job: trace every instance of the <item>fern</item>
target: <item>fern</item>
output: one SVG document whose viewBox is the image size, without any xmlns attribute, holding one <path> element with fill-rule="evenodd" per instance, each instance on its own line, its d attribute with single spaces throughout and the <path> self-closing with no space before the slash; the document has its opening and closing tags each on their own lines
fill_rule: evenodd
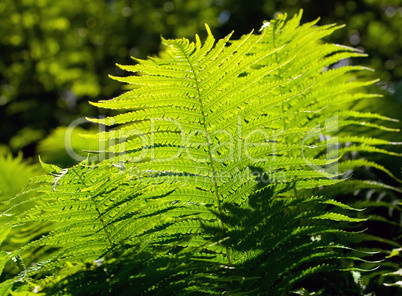
<svg viewBox="0 0 402 296">
<path fill-rule="evenodd" d="M 9 226 L 50 221 L 58 225 L 49 233 L 13 251 L 11 257 L 24 259 L 33 250 L 47 249 L 41 260 L 0 285 L 0 291 L 36 291 L 54 295 L 127 294 L 177 295 L 231 293 L 282 295 L 293 290 L 304 280 L 319 273 L 337 270 L 357 271 L 365 255 L 343 245 L 343 238 L 354 234 L 344 226 L 365 221 L 365 217 L 353 217 L 353 213 L 360 211 L 320 193 L 335 187 L 359 186 L 366 188 L 374 185 L 356 179 L 353 186 L 341 173 L 358 166 L 369 166 L 393 176 L 387 169 L 373 162 L 358 160 L 343 161 L 342 154 L 350 151 L 346 145 L 352 142 L 354 151 L 396 154 L 376 146 L 398 144 L 357 135 L 346 128 L 357 125 L 378 129 L 387 129 L 370 119 L 390 121 L 381 115 L 347 110 L 345 104 L 379 95 L 365 93 L 364 87 L 375 82 L 356 77 L 371 69 L 358 66 L 332 67 L 338 60 L 365 55 L 351 48 L 322 42 L 322 38 L 341 28 L 334 25 L 316 26 L 317 21 L 300 25 L 301 12 L 288 22 L 285 15 L 264 24 L 259 35 L 251 33 L 237 40 L 230 40 L 231 34 L 216 43 L 207 25 L 208 37 L 203 45 L 197 34 L 193 43 L 186 39 L 162 40 L 165 48 L 158 57 L 142 60 L 136 59 L 137 65 L 119 67 L 134 74 L 127 77 L 112 77 L 117 80 L 132 85 L 132 89 L 114 99 L 91 104 L 101 108 L 127 111 L 117 115 L 90 121 L 115 128 L 87 138 L 108 142 L 107 151 L 115 156 L 96 164 L 86 161 L 64 170 L 53 165 L 42 164 L 48 174 L 32 180 L 27 190 L 33 186 L 38 195 L 28 200 L 41 202 L 16 216 Z M 18 211 L 16 206 L 7 212 Z"/>
</svg>

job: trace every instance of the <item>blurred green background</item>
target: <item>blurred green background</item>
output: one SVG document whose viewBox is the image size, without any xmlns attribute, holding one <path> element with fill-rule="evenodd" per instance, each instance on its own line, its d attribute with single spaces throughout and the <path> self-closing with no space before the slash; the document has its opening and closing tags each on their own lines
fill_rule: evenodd
<svg viewBox="0 0 402 296">
<path fill-rule="evenodd" d="M 203 38 L 206 34 L 204 23 L 208 23 L 217 39 L 235 30 L 235 38 L 260 27 L 263 21 L 271 19 L 279 12 L 286 12 L 291 16 L 302 8 L 304 12 L 302 21 L 306 22 L 321 17 L 320 25 L 332 23 L 347 24 L 346 28 L 337 31 L 329 41 L 363 49 L 370 57 L 355 62 L 377 69 L 375 75 L 381 78 L 381 87 L 389 93 L 387 102 L 380 101 L 373 111 L 400 118 L 402 94 L 402 0 L 359 0 L 355 1 L 333 0 L 149 0 L 1 0 L 0 9 L 0 151 L 15 155 L 22 151 L 25 159 L 41 153 L 46 161 L 66 166 L 73 164 L 64 151 L 64 126 L 68 126 L 73 120 L 87 116 L 99 116 L 97 108 L 90 106 L 87 102 L 111 98 L 121 93 L 122 85 L 108 78 L 108 74 L 125 75 L 114 63 L 131 64 L 130 56 L 143 58 L 158 52 L 161 34 L 166 38 L 186 37 L 193 38 L 196 32 Z M 77 141 L 77 146 L 86 145 Z"/>
</svg>

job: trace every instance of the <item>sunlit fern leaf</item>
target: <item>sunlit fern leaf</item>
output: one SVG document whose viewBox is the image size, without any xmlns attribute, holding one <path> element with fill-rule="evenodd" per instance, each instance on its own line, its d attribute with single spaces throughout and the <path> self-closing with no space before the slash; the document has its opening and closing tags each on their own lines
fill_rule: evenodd
<svg viewBox="0 0 402 296">
<path fill-rule="evenodd" d="M 322 43 L 321 39 L 339 28 L 333 25 L 315 26 L 316 22 L 299 25 L 301 13 L 286 23 L 286 15 L 280 14 L 277 19 L 265 24 L 260 34 L 249 33 L 238 40 L 230 40 L 231 34 L 216 43 L 207 25 L 208 37 L 203 45 L 197 35 L 195 43 L 185 39 L 161 40 L 165 48 L 159 56 L 145 60 L 136 59 L 137 65 L 119 67 L 134 74 L 114 79 L 133 85 L 132 89 L 114 99 L 92 103 L 98 107 L 126 111 L 118 115 L 89 121 L 115 127 L 92 138 L 110 143 L 104 153 L 114 153 L 113 157 L 96 164 L 85 162 L 64 170 L 48 166 L 51 177 L 38 179 L 41 204 L 28 210 L 14 219 L 13 224 L 52 221 L 61 225 L 49 234 L 14 251 L 13 256 L 17 256 L 32 248 L 51 246 L 59 248 L 41 262 L 22 271 L 19 278 L 38 277 L 39 291 L 61 286 L 72 294 L 86 294 L 75 289 L 77 281 L 87 285 L 88 281 L 97 287 L 109 280 L 108 293 L 119 291 L 125 285 L 141 286 L 139 293 L 169 295 L 174 291 L 175 295 L 231 293 L 264 293 L 278 295 L 291 291 L 298 282 L 319 272 L 337 270 L 353 270 L 356 257 L 348 254 L 336 238 L 347 233 L 340 228 L 346 223 L 361 222 L 366 218 L 348 216 L 348 212 L 359 211 L 313 191 L 349 183 L 334 170 L 343 155 L 328 152 L 329 146 L 336 143 L 327 136 L 336 134 L 340 128 L 359 123 L 362 117 L 375 118 L 379 117 L 344 111 L 343 104 L 377 95 L 364 93 L 363 88 L 375 82 L 351 79 L 355 73 L 367 71 L 364 67 L 333 67 L 339 60 L 364 55 L 349 47 Z M 375 147 L 384 142 L 350 133 L 341 136 L 340 143 L 354 139 L 357 150 L 382 152 Z M 344 164 L 345 169 L 358 165 L 367 165 L 387 171 L 373 162 L 360 163 L 356 161 Z M 92 265 L 103 258 L 106 264 L 97 268 Z M 43 278 L 47 273 L 56 274 L 51 278 Z M 87 267 L 77 268 L 84 261 Z M 123 253 L 122 259 L 113 256 Z M 30 289 L 26 284 L 19 289 Z M 95 274 L 102 274 L 99 281 Z"/>
<path fill-rule="evenodd" d="M 6 224 L 12 220 L 13 216 L 10 210 L 14 209 L 13 215 L 23 212 L 37 203 L 24 201 L 18 198 L 18 193 L 24 185 L 31 178 L 43 174 L 44 172 L 39 165 L 30 163 L 30 161 L 24 160 L 21 153 L 16 158 L 9 153 L 0 153 L 0 224 L 2 228 L 0 232 L 9 234 L 5 236 L 0 235 L 1 246 L 0 257 L 0 282 L 6 280 L 11 274 L 15 274 L 19 269 L 16 264 L 11 263 L 12 259 L 16 257 L 11 256 L 10 252 L 21 247 L 44 234 L 47 234 L 52 228 L 51 223 L 32 223 L 18 227 L 9 228 Z M 46 251 L 46 247 L 41 250 L 30 250 L 26 255 L 24 259 L 26 264 L 33 262 L 37 262 L 42 256 L 41 252 Z M 37 188 L 33 188 L 32 192 L 27 192 L 24 199 L 34 196 Z"/>
</svg>

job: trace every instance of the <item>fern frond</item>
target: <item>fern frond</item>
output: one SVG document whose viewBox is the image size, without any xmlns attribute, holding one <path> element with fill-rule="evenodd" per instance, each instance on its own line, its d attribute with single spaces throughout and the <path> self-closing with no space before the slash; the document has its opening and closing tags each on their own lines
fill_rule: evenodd
<svg viewBox="0 0 402 296">
<path fill-rule="evenodd" d="M 346 103 L 378 96 L 362 91 L 377 80 L 350 79 L 357 73 L 368 71 L 363 67 L 333 67 L 341 59 L 364 56 L 350 47 L 322 43 L 321 39 L 340 28 L 334 25 L 315 26 L 317 21 L 300 25 L 301 12 L 288 22 L 284 14 L 263 26 L 260 34 L 249 33 L 238 40 L 230 40 L 231 34 L 216 42 L 207 25 L 208 38 L 203 45 L 197 35 L 195 43 L 185 39 L 161 40 L 165 48 L 158 57 L 145 60 L 136 59 L 137 65 L 119 67 L 133 74 L 113 79 L 133 85 L 133 89 L 113 99 L 91 103 L 96 107 L 125 111 L 119 114 L 89 121 L 114 127 L 110 130 L 88 137 L 103 141 L 118 139 L 120 143 L 107 145 L 106 152 L 113 152 L 114 156 L 97 164 L 86 161 L 67 169 L 42 164 L 51 176 L 36 179 L 31 183 L 41 195 L 30 199 L 43 201 L 15 217 L 11 225 L 50 221 L 59 225 L 47 234 L 14 251 L 14 258 L 32 249 L 52 246 L 56 249 L 44 259 L 14 278 L 14 283 L 21 280 L 26 290 L 28 277 L 37 276 L 40 289 L 51 291 L 56 286 L 70 291 L 74 283 L 92 280 L 103 287 L 94 277 L 111 283 L 107 291 L 120 291 L 120 285 L 138 285 L 138 293 L 188 295 L 201 291 L 206 294 L 227 293 L 268 293 L 278 295 L 291 291 L 298 282 L 319 272 L 339 270 L 350 271 L 358 268 L 341 264 L 360 260 L 335 240 L 348 233 L 344 226 L 365 221 L 365 217 L 353 216 L 359 210 L 334 199 L 328 192 L 338 188 L 348 191 L 359 186 L 363 188 L 387 187 L 387 185 L 342 179 L 336 167 L 342 172 L 360 166 L 371 166 L 393 176 L 385 167 L 370 161 L 362 160 L 345 161 L 342 154 L 349 151 L 346 147 L 331 155 L 326 152 L 332 144 L 353 142 L 355 151 L 395 154 L 375 146 L 392 143 L 347 132 L 343 128 L 357 124 L 384 130 L 390 129 L 370 120 L 390 120 L 384 116 L 343 110 Z M 123 254 L 128 263 L 112 255 Z M 97 268 L 98 260 L 105 260 L 105 266 Z M 49 279 L 42 276 L 50 273 L 56 274 Z M 338 142 L 330 139 L 339 135 Z"/>
</svg>

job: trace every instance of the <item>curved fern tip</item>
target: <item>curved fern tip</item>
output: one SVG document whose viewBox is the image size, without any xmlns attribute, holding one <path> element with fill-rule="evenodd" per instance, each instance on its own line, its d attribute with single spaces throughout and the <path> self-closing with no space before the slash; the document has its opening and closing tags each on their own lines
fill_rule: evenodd
<svg viewBox="0 0 402 296">
<path fill-rule="evenodd" d="M 366 70 L 371 72 L 375 72 L 375 69 L 369 67 L 363 66 L 361 68 L 362 70 Z M 357 50 L 359 50 L 358 48 Z"/>
<path fill-rule="evenodd" d="M 44 171 L 50 174 L 58 174 L 58 173 L 63 170 L 61 168 L 57 166 L 52 164 L 48 164 L 42 161 L 41 157 L 39 156 L 38 155 L 39 161 L 41 166 Z"/>
<path fill-rule="evenodd" d="M 49 165 L 43 161 L 40 155 L 38 155 L 38 159 L 41 166 L 43 167 L 47 165 Z"/>
<path fill-rule="evenodd" d="M 90 122 L 97 123 L 98 123 L 99 120 L 95 118 L 86 117 L 84 118 Z M 96 103 L 94 102 L 89 102 L 93 105 L 96 106 Z"/>
<path fill-rule="evenodd" d="M 97 106 L 97 102 L 89 101 L 88 102 L 89 104 L 93 106 Z M 90 120 L 90 118 L 86 117 L 85 118 L 86 120 Z"/>
<path fill-rule="evenodd" d="M 213 36 L 213 35 L 209 26 L 206 22 L 205 25 L 204 23 L 207 32 L 209 36 Z"/>
<path fill-rule="evenodd" d="M 139 62 L 142 60 L 133 56 L 130 56 L 131 59 L 139 63 Z"/>
<path fill-rule="evenodd" d="M 395 122 L 400 122 L 400 120 L 395 118 L 386 117 L 387 122 L 388 121 Z M 402 144 L 402 142 L 396 142 L 394 143 Z M 399 128 L 398 130 L 400 131 Z"/>
<path fill-rule="evenodd" d="M 116 80 L 117 76 L 111 75 L 113 74 L 108 74 L 108 77 L 111 79 Z M 119 65 L 115 64 L 120 67 L 122 65 Z"/>
</svg>

